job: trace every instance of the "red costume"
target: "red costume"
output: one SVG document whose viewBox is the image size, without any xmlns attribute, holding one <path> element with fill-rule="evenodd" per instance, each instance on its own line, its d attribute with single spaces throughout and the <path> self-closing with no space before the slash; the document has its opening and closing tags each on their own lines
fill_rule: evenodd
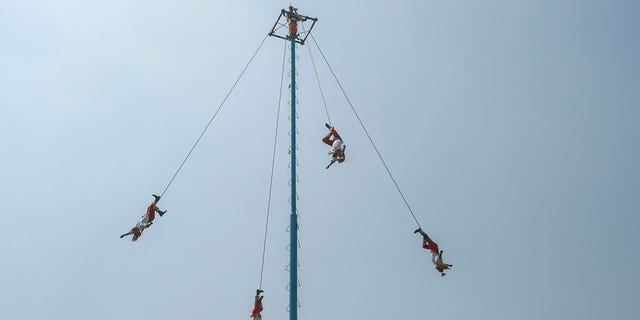
<svg viewBox="0 0 640 320">
<path fill-rule="evenodd" d="M 256 297 L 255 301 L 254 302 L 254 307 L 252 311 L 251 316 L 252 317 L 260 316 L 261 311 L 263 311 L 263 307 L 260 299 Z"/>
<path fill-rule="evenodd" d="M 286 13 L 285 17 L 286 17 L 288 21 L 289 35 L 290 38 L 296 38 L 298 34 L 297 31 L 297 22 L 300 21 L 306 21 L 306 17 L 298 15 L 297 13 L 297 9 L 290 6 L 289 8 L 289 12 Z"/>
<path fill-rule="evenodd" d="M 328 135 L 323 138 L 322 141 L 326 144 L 330 146 L 333 146 L 333 141 L 336 140 L 342 140 L 340 136 L 337 132 L 332 126 L 330 129 L 329 127 L 330 135 L 331 136 Z M 333 139 L 330 138 L 333 137 Z"/>
<path fill-rule="evenodd" d="M 436 254 L 437 255 L 439 254 L 439 250 L 438 245 L 434 242 L 428 237 L 423 242 L 423 248 L 425 249 L 429 249 L 431 252 Z"/>
<path fill-rule="evenodd" d="M 148 207 L 146 213 L 147 216 L 149 220 L 148 222 L 152 222 L 155 218 L 156 206 L 156 202 L 152 202 Z"/>
<path fill-rule="evenodd" d="M 290 17 L 289 20 L 289 34 L 291 37 L 295 37 L 297 34 L 297 19 L 294 17 Z"/>
</svg>

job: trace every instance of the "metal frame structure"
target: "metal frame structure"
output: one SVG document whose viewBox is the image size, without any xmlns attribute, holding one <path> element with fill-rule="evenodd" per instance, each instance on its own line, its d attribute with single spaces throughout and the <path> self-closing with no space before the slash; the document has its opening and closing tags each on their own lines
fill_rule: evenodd
<svg viewBox="0 0 640 320">
<path fill-rule="evenodd" d="M 294 42 L 304 45 L 307 38 L 310 33 L 318 20 L 317 18 L 302 15 L 297 13 L 297 9 L 290 7 L 289 11 L 282 9 L 280 14 L 277 19 L 268 35 L 271 36 L 286 40 L 291 40 L 292 37 L 289 31 L 284 35 L 277 34 L 277 31 L 282 27 L 286 27 L 288 21 L 287 17 L 290 15 L 294 15 L 300 18 L 298 21 L 304 21 L 311 20 L 312 23 L 308 31 L 302 33 L 298 33 L 292 38 L 296 41 Z M 279 21 L 284 17 L 284 23 Z"/>
</svg>

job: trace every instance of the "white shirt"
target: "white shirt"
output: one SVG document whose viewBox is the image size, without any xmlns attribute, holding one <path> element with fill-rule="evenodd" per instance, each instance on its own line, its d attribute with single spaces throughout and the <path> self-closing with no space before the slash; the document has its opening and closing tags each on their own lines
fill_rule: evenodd
<svg viewBox="0 0 640 320">
<path fill-rule="evenodd" d="M 334 152 L 339 149 L 340 149 L 343 143 L 341 139 L 337 139 L 333 141 L 332 148 L 332 152 Z"/>
<path fill-rule="evenodd" d="M 445 265 L 445 264 L 442 259 L 440 255 L 438 254 L 432 253 L 432 262 L 438 267 L 444 267 Z"/>
<path fill-rule="evenodd" d="M 136 225 L 140 231 L 141 232 L 146 228 L 149 226 L 149 219 L 145 212 L 142 216 Z"/>
</svg>

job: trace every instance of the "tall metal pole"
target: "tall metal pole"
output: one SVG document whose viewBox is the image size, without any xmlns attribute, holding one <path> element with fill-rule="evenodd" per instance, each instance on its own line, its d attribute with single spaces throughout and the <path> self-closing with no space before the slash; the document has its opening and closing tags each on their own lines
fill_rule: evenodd
<svg viewBox="0 0 640 320">
<path fill-rule="evenodd" d="M 297 290 L 298 286 L 297 273 L 298 260 L 297 259 L 297 245 L 298 239 L 297 234 L 298 228 L 296 202 L 297 198 L 296 187 L 296 103 L 296 96 L 295 45 L 295 34 L 290 39 L 291 53 L 291 204 L 290 227 L 290 284 L 289 282 L 290 293 L 289 310 L 290 320 L 297 320 Z"/>
<path fill-rule="evenodd" d="M 290 224 L 289 228 L 290 234 L 290 242 L 289 247 L 290 255 L 289 270 L 290 274 L 289 289 L 290 294 L 289 305 L 289 320 L 297 320 L 298 298 L 297 299 L 298 279 L 297 275 L 298 267 L 298 259 L 297 255 L 298 243 L 298 230 L 297 211 L 296 207 L 297 197 L 296 187 L 297 181 L 296 168 L 297 170 L 296 149 L 296 71 L 295 66 L 296 56 L 295 51 L 297 42 L 303 44 L 318 19 L 301 15 L 297 13 L 297 9 L 290 5 L 288 11 L 281 9 L 281 14 L 269 33 L 269 36 L 273 36 L 290 41 L 291 77 L 291 82 L 290 86 L 291 96 L 291 145 L 290 149 L 291 187 L 290 204 L 291 202 Z M 314 21 L 304 37 L 300 39 L 297 29 L 298 21 L 306 21 L 309 20 Z M 288 26 L 288 34 L 285 36 L 275 33 L 280 27 L 279 20 L 284 16 Z"/>
</svg>

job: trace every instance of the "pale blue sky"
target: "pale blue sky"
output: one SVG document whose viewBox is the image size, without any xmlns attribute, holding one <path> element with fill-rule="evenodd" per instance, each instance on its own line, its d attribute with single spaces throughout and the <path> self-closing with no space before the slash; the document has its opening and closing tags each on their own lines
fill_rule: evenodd
<svg viewBox="0 0 640 320">
<path fill-rule="evenodd" d="M 306 45 L 299 50 L 300 272 L 300 319 L 637 319 L 640 293 L 640 257 L 634 244 L 640 225 L 637 202 L 640 197 L 639 102 L 640 47 L 638 40 L 640 5 L 635 1 L 340 1 L 294 2 L 303 14 L 320 17 L 314 33 L 390 167 L 422 225 L 440 245 L 454 270 L 441 279 L 414 233 L 414 222 L 324 65 L 317 64 L 333 120 L 348 145 L 348 162 L 325 171 L 327 147 L 321 143 L 326 119 Z M 159 206 L 169 211 L 135 244 L 117 237 L 133 226 L 155 192 L 160 192 L 287 1 L 150 1 L 146 0 L 72 1 L 1 0 L 0 5 L 0 191 L 0 319 L 248 319 L 258 280 L 283 43 L 281 39 L 269 39 Z M 265 271 L 265 320 L 286 318 L 288 191 L 287 110 L 282 112 Z"/>
</svg>

